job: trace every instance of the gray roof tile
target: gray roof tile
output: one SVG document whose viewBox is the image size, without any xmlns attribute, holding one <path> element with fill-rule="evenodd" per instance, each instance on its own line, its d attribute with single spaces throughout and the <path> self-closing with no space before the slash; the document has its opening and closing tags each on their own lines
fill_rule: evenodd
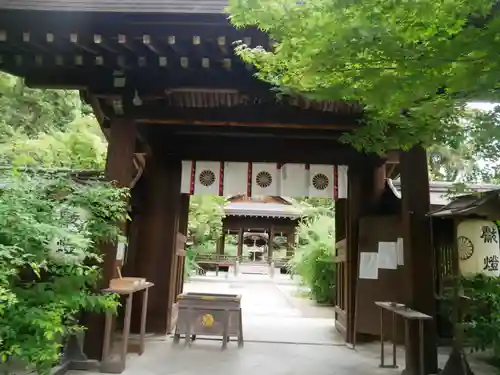
<svg viewBox="0 0 500 375">
<path fill-rule="evenodd" d="M 228 4 L 228 0 L 125 0 L 0 0 L 0 9 L 35 10 L 58 11 L 78 11 L 101 12 L 145 13 L 168 13 L 211 14 L 219 14 L 223 13 L 224 9 Z"/>
</svg>

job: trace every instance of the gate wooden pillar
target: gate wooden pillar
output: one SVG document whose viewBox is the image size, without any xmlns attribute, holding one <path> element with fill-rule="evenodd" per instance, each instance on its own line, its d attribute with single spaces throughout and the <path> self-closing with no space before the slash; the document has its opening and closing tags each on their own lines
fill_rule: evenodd
<svg viewBox="0 0 500 375">
<path fill-rule="evenodd" d="M 112 119 L 110 126 L 110 130 L 108 142 L 107 158 L 105 172 L 106 178 L 110 181 L 115 181 L 116 185 L 120 187 L 128 187 L 132 181 L 134 170 L 133 160 L 136 143 L 136 125 L 134 121 L 130 119 Z M 99 314 L 85 314 L 83 322 L 88 328 L 85 334 L 84 352 L 91 359 L 101 360 L 104 335 L 104 315 Z M 101 246 L 102 253 L 104 258 L 103 267 L 103 275 L 100 284 L 100 288 L 105 288 L 109 286 L 110 279 L 116 276 L 116 245 L 106 243 Z"/>
<path fill-rule="evenodd" d="M 383 166 L 376 166 L 367 162 L 366 164 L 350 167 L 348 173 L 348 197 L 345 203 L 346 214 L 339 212 L 339 215 L 346 215 L 346 248 L 344 272 L 344 293 L 346 320 L 346 342 L 351 345 L 354 345 L 356 341 L 356 327 L 357 285 L 359 265 L 359 249 L 363 244 L 363 240 L 359 235 L 359 224 L 360 218 L 364 215 L 370 214 L 375 208 L 378 202 L 377 198 L 381 193 L 381 188 L 385 182 L 385 174 L 381 173 Z"/>
<path fill-rule="evenodd" d="M 190 196 L 187 194 L 181 194 L 180 199 L 179 227 L 179 233 L 187 237 L 188 231 L 189 212 L 189 208 Z M 184 278 L 184 274 L 186 258 L 185 256 L 181 257 L 178 257 L 177 274 L 176 291 L 175 295 L 177 296 L 183 292 Z"/>
<path fill-rule="evenodd" d="M 159 334 L 166 334 L 170 324 L 171 314 L 175 291 L 176 242 L 178 229 L 179 201 L 181 174 L 181 160 L 158 160 L 156 156 L 147 161 L 144 176 L 147 194 L 145 195 L 147 202 L 142 216 L 140 233 L 141 237 L 139 271 L 139 275 L 154 283 L 155 287 L 150 290 L 147 317 L 147 332 Z"/>
<path fill-rule="evenodd" d="M 345 297 L 346 301 L 346 333 L 345 335 L 346 343 L 353 345 L 355 342 L 355 324 L 356 294 L 358 271 L 358 253 L 359 219 L 361 215 L 362 195 L 362 179 L 363 169 L 357 169 L 350 167 L 348 173 L 348 196 L 346 204 L 347 208 L 346 213 L 347 217 L 346 242 L 345 281 L 346 285 L 345 289 L 346 293 Z"/>
<path fill-rule="evenodd" d="M 346 340 L 347 331 L 346 322 L 346 312 L 348 289 L 348 284 L 346 278 L 346 249 L 344 245 L 342 250 L 336 252 L 336 269 L 335 312 L 336 328 Z M 347 213 L 348 203 L 347 199 L 340 199 L 335 202 L 335 242 L 336 244 L 345 239 L 346 239 L 347 229 Z"/>
<path fill-rule="evenodd" d="M 434 317 L 436 316 L 436 308 L 434 276 L 434 250 L 432 245 L 431 226 L 430 219 L 427 215 L 430 209 L 429 182 L 426 152 L 422 147 L 415 147 L 408 151 L 401 153 L 400 164 L 401 177 L 404 260 L 406 266 L 405 293 L 407 300 L 403 301 L 410 307 Z M 425 323 L 424 360 L 425 374 L 437 373 L 437 337 L 435 320 Z M 411 327 L 407 343 L 406 362 L 409 375 L 415 375 L 420 374 L 419 361 L 419 333 L 417 327 Z"/>
</svg>

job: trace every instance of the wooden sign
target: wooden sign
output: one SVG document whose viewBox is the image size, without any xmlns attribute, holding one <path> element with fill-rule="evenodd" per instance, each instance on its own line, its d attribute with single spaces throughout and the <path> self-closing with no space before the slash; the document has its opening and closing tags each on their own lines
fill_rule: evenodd
<svg viewBox="0 0 500 375">
<path fill-rule="evenodd" d="M 185 245 L 187 240 L 186 236 L 179 232 L 177 233 L 176 250 L 176 255 L 181 256 L 186 256 L 186 254 Z"/>
</svg>

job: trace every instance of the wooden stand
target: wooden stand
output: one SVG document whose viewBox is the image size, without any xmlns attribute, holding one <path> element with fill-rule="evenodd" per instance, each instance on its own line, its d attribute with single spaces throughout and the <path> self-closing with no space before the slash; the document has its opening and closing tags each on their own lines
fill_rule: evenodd
<svg viewBox="0 0 500 375">
<path fill-rule="evenodd" d="M 194 339 L 198 336 L 222 337 L 222 349 L 226 349 L 230 337 L 237 337 L 238 343 L 238 347 L 242 348 L 244 344 L 242 322 L 241 296 L 237 295 L 200 293 L 188 293 L 178 296 L 178 304 L 179 312 L 174 337 L 174 343 L 180 343 L 181 334 L 185 336 L 185 346 L 191 346 L 192 339 Z"/>
<path fill-rule="evenodd" d="M 396 349 L 396 315 L 401 316 L 405 322 L 405 342 L 407 341 L 411 321 L 418 321 L 419 329 L 419 345 L 420 349 L 419 352 L 420 356 L 419 361 L 420 375 L 425 375 L 424 362 L 424 320 L 432 320 L 431 316 L 422 313 L 411 309 L 403 305 L 390 302 L 374 302 L 380 309 L 380 325 L 381 359 L 380 368 L 397 368 Z M 384 342 L 384 336 L 383 313 L 384 310 L 391 312 L 392 314 L 393 357 L 392 365 L 385 365 Z M 409 374 L 409 370 L 405 369 L 402 374 Z"/>
<path fill-rule="evenodd" d="M 148 282 L 139 285 L 131 286 L 130 289 L 120 288 L 107 288 L 102 291 L 106 293 L 114 293 L 127 296 L 126 299 L 125 312 L 122 336 L 122 340 L 118 358 L 112 355 L 111 351 L 112 341 L 112 327 L 113 317 L 111 313 L 106 314 L 103 350 L 102 355 L 102 360 L 100 368 L 100 373 L 121 373 L 125 370 L 126 364 L 126 357 L 129 350 L 129 337 L 133 298 L 134 293 L 143 291 L 143 299 L 141 315 L 139 345 L 138 354 L 142 355 L 144 351 L 144 342 L 146 327 L 146 322 L 148 299 L 148 290 L 155 284 Z"/>
</svg>

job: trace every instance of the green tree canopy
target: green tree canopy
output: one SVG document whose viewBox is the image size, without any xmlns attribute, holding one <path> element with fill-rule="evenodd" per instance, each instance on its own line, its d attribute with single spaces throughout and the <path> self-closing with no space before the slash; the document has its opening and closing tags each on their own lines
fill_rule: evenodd
<svg viewBox="0 0 500 375">
<path fill-rule="evenodd" d="M 89 108 L 81 103 L 78 91 L 56 90 L 42 90 L 25 87 L 23 79 L 0 72 L 0 142 L 7 140 L 16 134 L 22 134 L 32 138 L 42 132 L 49 132 L 53 130 L 64 130 L 67 124 L 79 117 L 90 114 Z"/>
<path fill-rule="evenodd" d="M 19 135 L 8 142 L 0 146 L 0 160 L 5 165 L 33 167 L 40 166 L 54 168 L 93 169 L 103 168 L 106 160 L 106 143 L 95 118 L 88 116 L 73 121 L 66 126 L 65 130 L 52 129 L 50 133 L 41 133 L 36 137 L 31 139 L 26 136 Z"/>
<path fill-rule="evenodd" d="M 188 233 L 188 237 L 192 240 L 195 246 L 213 242 L 217 240 L 221 234 L 222 230 L 222 221 L 224 217 L 224 205 L 225 201 L 223 197 L 202 195 L 195 195 L 190 198 Z"/>
<path fill-rule="evenodd" d="M 82 104 L 78 91 L 32 89 L 25 87 L 22 79 L 0 72 L 0 163 L 6 166 L 15 166 L 87 169 L 104 168 L 106 156 L 106 142 L 97 121 L 91 113 L 89 106 Z"/>
<path fill-rule="evenodd" d="M 500 19 L 495 0 L 422 0 L 414 1 L 380 0 L 351 1 L 339 0 L 231 0 L 229 9 L 232 23 L 239 27 L 256 26 L 268 33 L 274 43 L 271 51 L 240 45 L 236 51 L 246 61 L 256 66 L 260 78 L 281 88 L 285 93 L 302 94 L 321 99 L 355 101 L 363 104 L 367 114 L 367 125 L 353 134 L 345 134 L 344 139 L 358 148 L 381 153 L 388 149 L 405 149 L 417 144 L 445 143 L 449 138 L 456 138 L 463 128 L 461 122 L 466 102 L 472 100 L 496 101 L 500 64 L 497 56 Z"/>
</svg>

